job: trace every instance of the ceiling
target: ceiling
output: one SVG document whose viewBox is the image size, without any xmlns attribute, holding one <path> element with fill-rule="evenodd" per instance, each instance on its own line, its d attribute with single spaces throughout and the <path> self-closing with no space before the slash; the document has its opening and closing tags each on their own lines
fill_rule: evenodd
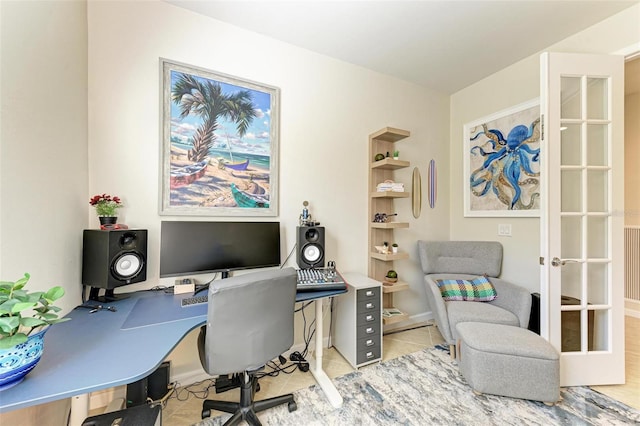
<svg viewBox="0 0 640 426">
<path fill-rule="evenodd" d="M 275 1 L 165 0 L 169 3 L 297 46 L 446 93 L 453 93 L 596 23 L 639 2 L 606 0 L 588 1 L 575 0 L 565 1 L 536 0 L 532 1 L 437 1 L 433 0 L 413 1 L 399 0 L 377 1 L 319 1 L 313 0 Z"/>
</svg>

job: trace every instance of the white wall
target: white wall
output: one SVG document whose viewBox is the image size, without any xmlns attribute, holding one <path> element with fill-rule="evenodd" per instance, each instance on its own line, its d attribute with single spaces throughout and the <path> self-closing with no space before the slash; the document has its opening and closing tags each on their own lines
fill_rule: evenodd
<svg viewBox="0 0 640 426">
<path fill-rule="evenodd" d="M 28 285 L 32 290 L 45 290 L 55 285 L 64 286 L 67 294 L 58 304 L 65 314 L 80 302 L 81 229 L 87 226 L 88 199 L 87 130 L 87 42 L 86 3 L 79 1 L 61 3 L 1 1 L 0 8 L 0 179 L 0 279 L 13 281 L 28 271 L 32 277 Z M 0 415 L 0 424 L 66 424 L 70 400 L 62 400 L 32 409 L 17 410 Z"/>
<path fill-rule="evenodd" d="M 2 119 L 0 153 L 0 235 L 0 275 L 3 280 L 15 280 L 28 271 L 32 277 L 28 287 L 35 289 L 46 289 L 57 284 L 66 288 L 67 294 L 59 304 L 67 311 L 80 302 L 81 229 L 86 226 L 88 209 L 87 188 L 87 48 L 86 4 L 80 2 L 6 2 L 1 3 L 2 30 L 1 37 Z"/>
<path fill-rule="evenodd" d="M 88 7 L 89 53 L 89 194 L 105 192 L 123 197 L 126 206 L 119 215 L 129 226 L 149 229 L 148 280 L 132 289 L 172 283 L 158 279 L 159 233 L 158 196 L 160 138 L 159 133 L 159 57 L 167 58 L 281 88 L 280 157 L 280 214 L 276 219 L 282 222 L 285 255 L 295 244 L 295 229 L 304 199 L 309 201 L 312 215 L 327 229 L 326 259 L 335 261 L 340 271 L 367 271 L 367 221 L 368 134 L 386 126 L 405 128 L 412 132 L 411 139 L 398 145 L 402 154 L 425 173 L 428 162 L 433 157 L 446 169 L 448 130 L 448 98 L 420 87 L 270 39 L 162 2 L 110 2 L 90 1 Z M 442 179 L 438 210 L 424 212 L 420 219 L 412 221 L 411 232 L 398 232 L 400 244 L 413 251 L 418 237 L 447 237 L 448 195 L 446 179 Z M 412 290 L 397 299 L 409 314 L 423 314 L 427 309 L 415 258 L 398 265 L 399 272 L 413 279 Z M 192 333 L 172 356 L 174 373 L 186 371 L 198 364 Z M 398 208 L 403 217 L 411 217 L 410 201 Z M 92 211 L 87 217 L 93 227 L 98 225 Z M 301 327 L 297 327 L 297 343 L 301 342 Z M 411 169 L 403 177 L 408 184 Z M 186 220 L 210 220 L 192 217 Z"/>
<path fill-rule="evenodd" d="M 506 68 L 452 95 L 451 100 L 450 131 L 451 136 L 450 157 L 450 177 L 452 193 L 462 194 L 463 188 L 463 128 L 464 124 L 529 100 L 539 97 L 539 55 L 535 54 Z M 505 252 L 503 264 L 502 277 L 522 285 L 532 291 L 539 291 L 539 218 L 464 218 L 463 197 L 452 196 L 450 208 L 451 214 L 450 236 L 452 240 L 498 240 L 504 245 Z M 546 49 L 550 51 L 612 54 L 626 47 L 640 43 L 640 5 L 636 5 L 571 37 Z M 504 223 L 512 225 L 512 237 L 497 237 L 497 226 Z"/>
</svg>

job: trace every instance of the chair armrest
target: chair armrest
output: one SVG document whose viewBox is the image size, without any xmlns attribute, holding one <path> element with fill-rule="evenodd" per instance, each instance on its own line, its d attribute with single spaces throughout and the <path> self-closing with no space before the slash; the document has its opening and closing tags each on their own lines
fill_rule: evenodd
<svg viewBox="0 0 640 426">
<path fill-rule="evenodd" d="M 527 328 L 530 319 L 532 299 L 529 291 L 522 287 L 498 278 L 488 278 L 496 289 L 498 297 L 494 301 L 488 302 L 509 311 L 513 313 L 519 319 L 520 327 Z"/>
<path fill-rule="evenodd" d="M 455 342 L 448 318 L 446 303 L 442 297 L 439 288 L 435 282 L 436 280 L 453 279 L 472 279 L 477 277 L 473 275 L 459 274 L 429 274 L 424 276 L 427 298 L 429 306 L 431 309 L 440 332 L 448 344 L 455 344 Z"/>
</svg>

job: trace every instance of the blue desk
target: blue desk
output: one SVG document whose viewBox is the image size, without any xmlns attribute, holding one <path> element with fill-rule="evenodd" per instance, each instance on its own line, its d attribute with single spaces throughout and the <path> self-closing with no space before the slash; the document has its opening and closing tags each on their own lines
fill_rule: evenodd
<svg viewBox="0 0 640 426">
<path fill-rule="evenodd" d="M 149 291 L 129 293 L 129 298 L 109 303 L 117 308 L 116 312 L 102 310 L 90 314 L 88 309 L 75 309 L 66 316 L 73 320 L 51 326 L 45 335 L 45 349 L 41 360 L 34 370 L 28 374 L 23 382 L 0 393 L 0 413 L 72 397 L 72 419 L 84 419 L 88 410 L 88 393 L 95 391 L 131 383 L 148 376 L 162 363 L 165 358 L 188 333 L 206 322 L 206 304 L 183 308 L 178 301 L 186 296 Z M 322 299 L 345 293 L 346 290 L 298 293 L 296 301 L 316 301 L 316 361 L 311 363 L 310 369 L 334 406 L 340 406 L 343 400 L 322 369 Z"/>
</svg>

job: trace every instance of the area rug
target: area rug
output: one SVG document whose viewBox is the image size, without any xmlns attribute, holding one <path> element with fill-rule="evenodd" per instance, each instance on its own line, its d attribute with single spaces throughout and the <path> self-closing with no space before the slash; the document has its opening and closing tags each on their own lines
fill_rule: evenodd
<svg viewBox="0 0 640 426">
<path fill-rule="evenodd" d="M 294 393 L 298 410 L 290 414 L 284 405 L 259 414 L 264 425 L 364 425 L 569 425 L 621 425 L 640 424 L 640 411 L 634 409 L 586 387 L 563 388 L 561 392 L 562 402 L 550 407 L 539 402 L 489 395 L 475 395 L 459 372 L 456 362 L 450 359 L 448 352 L 432 348 L 366 367 L 333 380 L 344 401 L 343 406 L 338 409 L 332 407 L 318 386 L 312 386 Z M 220 426 L 231 416 L 226 414 L 202 421 L 197 426 Z"/>
</svg>

